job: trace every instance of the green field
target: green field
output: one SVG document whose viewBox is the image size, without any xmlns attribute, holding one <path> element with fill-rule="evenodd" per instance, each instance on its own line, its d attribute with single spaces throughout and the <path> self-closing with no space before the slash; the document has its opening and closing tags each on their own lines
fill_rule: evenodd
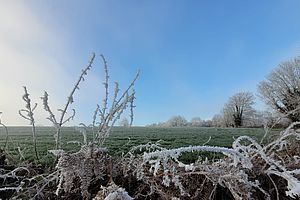
<svg viewBox="0 0 300 200">
<path fill-rule="evenodd" d="M 125 153 L 132 147 L 141 144 L 145 144 L 149 142 L 155 143 L 160 140 L 160 144 L 164 147 L 173 148 L 194 145 L 203 145 L 211 136 L 211 140 L 205 145 L 230 147 L 234 139 L 242 135 L 247 135 L 257 140 L 260 140 L 264 134 L 264 130 L 252 128 L 251 129 L 241 128 L 236 129 L 230 128 L 161 128 L 139 127 L 125 128 L 115 127 L 110 136 L 105 142 L 104 146 L 107 147 L 112 155 L 121 155 L 123 151 Z M 33 159 L 33 149 L 31 131 L 31 127 L 8 127 L 9 133 L 8 149 L 11 155 L 18 155 L 17 149 L 19 146 L 27 160 Z M 52 127 L 37 127 L 37 141 L 38 145 L 37 148 L 41 156 L 46 160 L 52 156 L 47 155 L 47 150 L 54 149 L 55 145 L 53 134 L 55 133 L 55 129 Z M 82 134 L 73 127 L 64 127 L 62 131 L 63 143 L 63 149 L 70 151 L 75 151 L 79 149 L 81 145 L 66 143 L 69 141 L 78 141 L 82 142 L 83 140 Z M 4 129 L 1 129 L 0 145 L 3 149 L 5 138 Z M 267 141 L 279 132 L 275 130 L 268 134 Z"/>
</svg>

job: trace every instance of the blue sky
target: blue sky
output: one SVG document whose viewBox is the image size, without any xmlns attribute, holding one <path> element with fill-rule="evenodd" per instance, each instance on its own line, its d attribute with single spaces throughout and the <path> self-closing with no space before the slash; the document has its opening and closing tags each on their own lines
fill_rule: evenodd
<svg viewBox="0 0 300 200">
<path fill-rule="evenodd" d="M 174 115 L 182 115 L 189 120 L 193 117 L 208 119 L 219 112 L 230 96 L 239 91 L 249 91 L 256 93 L 257 84 L 282 61 L 300 55 L 300 1 L 293 0 L 271 1 L 184 1 L 180 0 L 148 1 L 135 0 L 125 1 L 77 1 L 66 0 L 60 1 L 8 1 L 0 0 L 0 41 L 2 45 L 0 49 L 0 67 L 1 71 L 0 90 L 1 97 L 0 109 L 3 113 L 3 121 L 9 124 L 26 124 L 25 120 L 18 118 L 17 111 L 23 104 L 21 97 L 23 85 L 27 85 L 33 99 L 40 104 L 40 97 L 44 90 L 48 91 L 54 107 L 61 108 L 81 69 L 88 60 L 90 53 L 104 54 L 108 62 L 112 82 L 118 80 L 123 88 L 130 82 L 138 68 L 142 71 L 136 86 L 137 97 L 136 106 L 135 125 L 143 125 L 163 121 Z M 77 117 L 74 123 L 82 122 L 89 123 L 96 103 L 101 102 L 103 73 L 99 58 L 85 83 L 81 86 L 81 90 L 76 94 L 74 107 L 77 107 Z M 37 114 L 37 124 L 45 124 L 42 105 Z M 256 108 L 264 110 L 264 105 L 257 99 Z"/>
</svg>

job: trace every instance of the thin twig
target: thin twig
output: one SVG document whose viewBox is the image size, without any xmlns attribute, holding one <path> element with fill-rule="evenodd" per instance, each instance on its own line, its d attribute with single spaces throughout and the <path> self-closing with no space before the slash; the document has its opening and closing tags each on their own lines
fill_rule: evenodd
<svg viewBox="0 0 300 200">
<path fill-rule="evenodd" d="M 79 84 L 83 81 L 85 80 L 84 77 L 91 68 L 95 57 L 95 53 L 92 53 L 92 55 L 87 65 L 82 71 L 78 79 L 70 93 L 70 94 L 67 99 L 67 101 L 63 109 L 59 109 L 60 112 L 61 110 L 61 114 L 59 120 L 57 120 L 55 116 L 51 110 L 48 101 L 48 94 L 49 93 L 45 92 L 43 98 L 42 96 L 44 108 L 50 115 L 47 119 L 52 122 L 56 129 L 56 132 L 54 136 L 55 138 L 56 146 L 56 150 L 60 149 L 61 147 L 61 129 L 62 125 L 68 122 L 74 118 L 75 114 L 75 110 L 73 108 L 73 113 L 66 119 L 65 120 L 65 116 L 69 107 L 69 105 L 73 103 L 74 99 L 73 100 L 73 96 L 76 90 L 79 90 Z"/>
</svg>

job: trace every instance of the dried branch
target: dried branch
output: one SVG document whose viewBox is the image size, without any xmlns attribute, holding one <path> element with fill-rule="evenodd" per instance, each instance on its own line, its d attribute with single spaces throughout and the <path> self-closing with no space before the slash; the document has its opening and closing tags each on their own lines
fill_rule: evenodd
<svg viewBox="0 0 300 200">
<path fill-rule="evenodd" d="M 53 113 L 49 105 L 48 98 L 49 100 L 49 96 L 47 92 L 45 90 L 44 95 L 44 96 L 40 98 L 44 101 L 43 102 L 44 110 L 49 113 L 49 117 L 47 119 L 52 122 L 52 123 L 56 128 L 58 125 L 58 124 L 54 114 Z"/>
<path fill-rule="evenodd" d="M 82 71 L 77 82 L 76 82 L 67 99 L 67 101 L 63 109 L 58 109 L 61 113 L 59 120 L 56 120 L 55 116 L 51 110 L 48 101 L 48 96 L 47 92 L 44 93 L 44 97 L 42 97 L 43 101 L 44 109 L 48 112 L 50 116 L 47 119 L 53 123 L 53 124 L 56 128 L 56 132 L 54 136 L 55 138 L 56 146 L 56 150 L 61 149 L 61 129 L 62 125 L 68 122 L 74 118 L 75 114 L 75 110 L 73 108 L 73 114 L 66 119 L 65 120 L 65 116 L 70 105 L 71 104 L 73 103 L 74 99 L 73 97 L 76 90 L 79 90 L 79 84 L 85 80 L 84 78 L 87 74 L 87 72 L 91 69 L 95 56 L 95 54 L 93 53 L 87 65 Z"/>
<path fill-rule="evenodd" d="M 97 104 L 96 108 L 93 115 L 92 122 L 92 126 L 93 140 L 92 142 L 94 143 L 95 141 L 95 127 L 98 113 L 100 112 L 100 106 Z"/>
<path fill-rule="evenodd" d="M 130 103 L 131 107 L 131 111 L 133 112 L 133 106 L 134 108 L 133 102 L 135 93 L 134 89 L 130 94 L 129 91 L 134 88 L 133 87 L 139 75 L 140 71 L 139 69 L 136 75 L 133 80 L 119 98 L 118 97 L 119 90 L 119 86 L 117 82 L 115 82 L 115 87 L 114 94 L 111 101 L 111 107 L 108 114 L 107 112 L 105 115 L 103 108 L 101 113 L 100 114 L 101 122 L 99 126 L 98 133 L 96 137 L 96 139 L 101 146 L 104 143 L 105 139 L 109 134 L 111 130 L 111 129 L 115 123 L 120 117 L 123 112 L 127 107 Z M 130 115 L 133 117 L 133 114 Z"/>
<path fill-rule="evenodd" d="M 103 117 L 103 119 L 106 114 L 107 106 L 108 102 L 108 98 L 109 82 L 108 84 L 109 78 L 108 71 L 107 62 L 102 54 L 100 55 L 103 61 L 104 65 L 105 78 L 105 82 L 103 83 L 105 90 L 105 96 L 103 100 L 103 105 L 102 112 L 101 112 Z"/>
<path fill-rule="evenodd" d="M 36 129 L 35 124 L 34 113 L 33 113 L 37 106 L 37 103 L 34 104 L 32 108 L 31 101 L 30 97 L 29 99 L 29 94 L 26 87 L 24 85 L 24 94 L 22 97 L 22 98 L 25 102 L 26 103 L 25 106 L 26 109 L 23 109 L 19 110 L 19 115 L 30 122 L 30 124 L 32 127 L 32 133 L 34 149 L 35 155 L 37 160 L 39 160 L 39 158 L 37 148 L 37 144 Z"/>
<path fill-rule="evenodd" d="M 74 119 L 76 113 L 74 108 L 73 110 L 72 108 L 73 113 L 65 120 L 63 121 L 62 125 Z"/>
<path fill-rule="evenodd" d="M 134 104 L 134 100 L 136 99 L 135 94 L 135 90 L 133 89 L 132 93 L 132 97 L 130 103 L 130 126 L 132 126 L 134 117 L 134 109 L 136 106 Z"/>
</svg>

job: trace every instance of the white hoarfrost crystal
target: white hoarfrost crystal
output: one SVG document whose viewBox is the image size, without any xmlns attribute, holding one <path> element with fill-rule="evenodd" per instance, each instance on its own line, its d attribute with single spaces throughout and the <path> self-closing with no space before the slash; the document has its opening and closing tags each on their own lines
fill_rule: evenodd
<svg viewBox="0 0 300 200">
<path fill-rule="evenodd" d="M 57 149 L 59 150 L 48 150 L 48 152 L 53 154 L 55 156 L 60 156 L 64 155 L 65 151 L 61 149 Z"/>
<path fill-rule="evenodd" d="M 95 198 L 92 199 L 94 200 L 133 200 L 133 198 L 129 196 L 125 189 L 118 186 L 113 182 L 111 182 L 108 187 L 101 187 L 101 189 L 97 194 Z"/>
<path fill-rule="evenodd" d="M 90 199 L 91 194 L 89 193 L 88 189 L 93 179 L 94 181 L 96 176 L 100 180 L 104 175 L 108 165 L 109 157 L 107 154 L 107 149 L 101 148 L 97 148 L 92 144 L 90 145 L 82 146 L 81 150 L 75 153 L 66 153 L 62 155 L 59 159 L 57 164 L 57 168 L 59 172 L 59 182 L 56 193 L 58 196 L 61 189 L 68 193 L 72 193 L 74 189 L 74 183 L 76 179 L 80 179 L 80 189 L 83 199 Z"/>
<path fill-rule="evenodd" d="M 294 198 L 300 197 L 300 181 L 299 181 L 295 178 L 293 177 L 289 179 L 288 182 L 288 191 L 286 191 L 286 195 L 291 197 Z"/>
<path fill-rule="evenodd" d="M 287 186 L 288 191 L 286 191 L 286 195 L 292 197 L 292 198 L 296 198 L 300 196 L 300 181 L 296 178 L 290 174 L 294 172 L 291 172 L 291 173 L 288 171 L 279 172 L 279 171 L 270 170 L 269 172 L 270 174 L 274 174 L 283 178 L 286 180 L 287 180 L 288 185 Z"/>
<path fill-rule="evenodd" d="M 125 189 L 121 188 L 118 188 L 117 190 L 109 194 L 104 200 L 133 200 L 133 198 L 129 196 L 127 192 L 126 193 Z"/>
<path fill-rule="evenodd" d="M 167 187 L 171 186 L 170 185 L 171 180 L 170 179 L 168 175 L 164 175 L 163 178 L 163 183 L 162 181 L 163 185 L 165 185 Z"/>
<path fill-rule="evenodd" d="M 238 163 L 243 165 L 246 168 L 251 169 L 252 165 L 251 160 L 237 150 L 224 147 L 206 146 L 190 146 L 188 147 L 183 147 L 175 149 L 168 150 L 164 150 L 147 153 L 144 153 L 144 162 L 149 162 L 154 159 L 159 159 L 164 160 L 172 158 L 173 159 L 177 160 L 182 153 L 186 152 L 190 152 L 199 151 L 199 152 L 203 151 L 219 153 L 223 153 L 223 154 L 233 158 L 235 167 Z"/>
</svg>

